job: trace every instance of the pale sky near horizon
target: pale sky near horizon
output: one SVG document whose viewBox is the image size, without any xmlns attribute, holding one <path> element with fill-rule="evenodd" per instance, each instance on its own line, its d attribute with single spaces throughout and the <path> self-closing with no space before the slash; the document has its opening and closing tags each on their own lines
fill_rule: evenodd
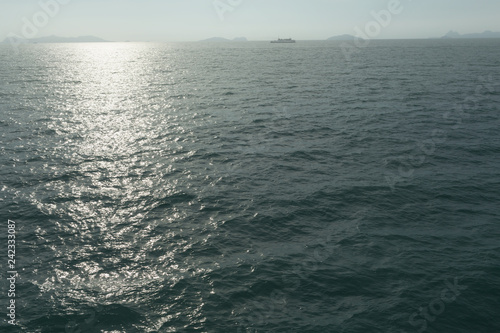
<svg viewBox="0 0 500 333">
<path fill-rule="evenodd" d="M 251 40 L 267 40 L 279 37 L 285 38 L 322 40 L 332 36 L 344 34 L 355 34 L 354 27 L 364 28 L 373 19 L 371 12 L 387 9 L 389 2 L 398 0 L 63 0 L 0 0 L 0 42 L 11 33 L 21 36 L 27 22 L 34 23 L 39 19 L 35 37 L 54 35 L 69 37 L 91 35 L 114 41 L 193 41 L 214 37 L 234 38 L 243 36 Z M 381 29 L 373 38 L 419 38 L 440 37 L 452 29 L 461 33 L 482 32 L 486 30 L 500 31 L 500 0 L 400 0 L 402 12 L 392 17 L 389 24 Z M 59 10 L 44 16 L 42 3 L 48 4 L 58 2 L 68 3 L 59 5 Z M 225 4 L 225 10 L 221 6 L 218 13 L 215 4 Z M 54 10 L 55 6 L 48 6 L 49 10 Z"/>
</svg>

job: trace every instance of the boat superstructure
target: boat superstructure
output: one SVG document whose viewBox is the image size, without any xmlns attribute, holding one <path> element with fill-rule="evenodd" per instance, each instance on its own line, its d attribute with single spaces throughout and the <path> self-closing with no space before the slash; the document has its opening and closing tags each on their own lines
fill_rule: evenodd
<svg viewBox="0 0 500 333">
<path fill-rule="evenodd" d="M 280 39 L 280 38 L 277 40 L 271 41 L 271 43 L 295 43 L 296 41 L 290 38 L 286 39 Z"/>
</svg>

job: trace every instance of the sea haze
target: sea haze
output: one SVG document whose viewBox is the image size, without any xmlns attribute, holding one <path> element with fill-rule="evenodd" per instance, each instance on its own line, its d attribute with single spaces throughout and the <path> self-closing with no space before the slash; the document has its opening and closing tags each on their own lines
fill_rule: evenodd
<svg viewBox="0 0 500 333">
<path fill-rule="evenodd" d="M 498 309 L 500 281 L 499 258 L 500 146 L 499 122 L 500 90 L 500 39 L 484 40 L 437 40 L 357 41 L 357 46 L 342 41 L 300 42 L 282 45 L 265 42 L 229 43 L 118 43 L 18 45 L 18 53 L 8 44 L 0 45 L 0 182 L 0 216 L 16 221 L 17 261 L 16 310 L 19 327 L 0 322 L 1 332 L 416 332 L 500 332 Z"/>
</svg>

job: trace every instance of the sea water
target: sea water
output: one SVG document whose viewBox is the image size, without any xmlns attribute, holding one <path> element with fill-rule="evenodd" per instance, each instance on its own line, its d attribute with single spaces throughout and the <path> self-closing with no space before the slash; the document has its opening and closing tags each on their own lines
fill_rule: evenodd
<svg viewBox="0 0 500 333">
<path fill-rule="evenodd" d="M 20 45 L 17 53 L 10 45 L 0 45 L 0 212 L 5 253 L 2 264 L 2 332 L 499 332 L 498 308 L 500 293 L 499 245 L 500 159 L 500 40 L 401 40 L 373 42 L 346 55 L 341 42 L 300 42 L 283 45 L 260 42 L 236 43 L 129 43 Z M 7 220 L 16 222 L 16 327 L 7 322 Z"/>
</svg>

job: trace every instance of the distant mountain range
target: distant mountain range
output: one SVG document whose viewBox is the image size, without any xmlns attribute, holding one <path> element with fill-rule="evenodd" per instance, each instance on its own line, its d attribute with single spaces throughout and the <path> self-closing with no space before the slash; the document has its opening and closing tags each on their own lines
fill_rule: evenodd
<svg viewBox="0 0 500 333">
<path fill-rule="evenodd" d="M 63 37 L 53 35 L 44 37 L 30 39 L 16 38 L 17 37 L 7 38 L 1 43 L 14 43 L 21 44 L 26 43 L 30 44 L 37 43 L 95 43 L 110 42 L 101 38 L 93 36 Z M 456 39 L 479 38 L 500 38 L 500 32 L 487 31 L 480 33 L 461 34 L 455 31 L 450 31 L 440 39 Z M 238 37 L 233 39 L 229 39 L 220 37 L 212 37 L 199 42 L 248 42 L 247 38 L 243 37 Z M 333 36 L 327 39 L 330 41 L 352 41 L 360 38 L 346 33 L 342 35 Z"/>
<path fill-rule="evenodd" d="M 243 37 L 238 37 L 231 40 L 232 39 L 228 39 L 220 37 L 214 37 L 200 41 L 203 42 L 244 42 L 248 41 L 247 38 Z"/>
<path fill-rule="evenodd" d="M 444 36 L 440 38 L 445 39 L 457 39 L 462 38 L 460 39 L 475 38 L 500 38 L 500 32 L 486 31 L 482 33 L 478 33 L 460 34 L 455 31 L 450 31 Z M 358 39 L 358 37 L 349 34 L 340 35 L 331 37 L 326 40 L 331 40 L 336 41 L 334 40 L 345 41 L 352 41 Z"/>
<path fill-rule="evenodd" d="M 30 39 L 12 38 L 6 38 L 2 43 L 8 43 L 12 42 L 19 43 L 88 43 L 109 42 L 105 40 L 94 36 L 67 37 L 61 37 L 52 35 L 52 36 L 43 37 Z"/>
<path fill-rule="evenodd" d="M 358 39 L 359 38 L 352 35 L 346 34 L 342 35 L 340 35 L 331 37 L 326 40 L 335 40 L 346 41 L 350 41 Z"/>
<path fill-rule="evenodd" d="M 482 33 L 478 33 L 460 34 L 458 32 L 454 31 L 450 31 L 444 36 L 440 38 L 444 39 L 463 38 L 500 38 L 500 32 L 498 32 L 486 31 Z"/>
</svg>

